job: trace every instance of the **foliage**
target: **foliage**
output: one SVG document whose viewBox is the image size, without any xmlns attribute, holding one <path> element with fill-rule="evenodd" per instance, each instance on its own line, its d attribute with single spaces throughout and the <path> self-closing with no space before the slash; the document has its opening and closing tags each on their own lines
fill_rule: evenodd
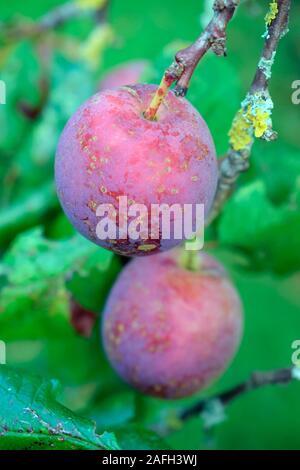
<svg viewBox="0 0 300 470">
<path fill-rule="evenodd" d="M 75 415 L 56 401 L 57 385 L 56 381 L 46 382 L 41 379 L 27 376 L 2 366 L 0 376 L 0 398 L 3 405 L 0 423 L 0 449 L 24 449 L 28 450 L 43 449 L 63 450 L 76 449 L 95 450 L 100 449 L 113 450 L 120 449 L 113 434 L 105 433 L 101 435 L 96 434 L 92 423 Z"/>
<path fill-rule="evenodd" d="M 40 37 L 5 44 L 2 32 L 0 39 L 0 79 L 7 83 L 7 104 L 0 107 L 0 250 L 0 339 L 6 342 L 7 364 L 0 367 L 0 448 L 29 448 L 184 449 L 206 448 L 212 445 L 220 449 L 271 448 L 299 448 L 299 412 L 297 383 L 285 389 L 276 388 L 260 390 L 235 402 L 226 411 L 228 418 L 207 435 L 199 416 L 181 426 L 174 419 L 174 411 L 190 403 L 190 399 L 168 403 L 139 395 L 119 380 L 109 366 L 100 345 L 99 318 L 109 290 L 125 261 L 89 243 L 73 231 L 59 207 L 53 186 L 53 160 L 58 137 L 66 121 L 78 106 L 97 89 L 99 81 L 110 67 L 126 60 L 143 57 L 152 61 L 152 67 L 145 73 L 144 80 L 158 82 L 175 51 L 198 36 L 200 11 L 198 2 L 191 2 L 188 7 L 180 0 L 124 1 L 114 0 L 109 12 L 110 33 L 101 43 L 101 60 L 95 69 L 78 51 L 97 26 L 86 15 Z M 208 393 L 221 390 L 244 379 L 255 368 L 271 368 L 290 364 L 291 344 L 299 335 L 300 204 L 299 177 L 300 172 L 298 117 L 299 109 L 290 102 L 290 87 L 293 80 L 298 79 L 299 35 L 296 19 L 300 15 L 299 5 L 293 5 L 290 33 L 284 40 L 276 58 L 271 89 L 274 105 L 273 122 L 280 135 L 277 143 L 255 143 L 250 169 L 240 180 L 237 188 L 220 217 L 207 232 L 208 245 L 225 264 L 235 281 L 243 299 L 246 320 L 245 335 L 240 352 L 226 374 Z M 220 58 L 208 53 L 193 76 L 188 97 L 209 124 L 220 156 L 226 151 L 231 122 L 251 81 L 261 46 L 265 12 L 260 2 L 244 2 L 228 30 L 228 58 Z M 15 12 L 35 19 L 61 2 L 47 0 L 43 2 L 14 0 L 0 5 L 1 19 L 11 21 Z M 78 336 L 71 323 L 70 298 L 98 315 L 91 337 Z M 48 85 L 46 100 L 34 120 L 21 110 L 40 107 L 43 92 L 41 82 Z M 155 433 L 161 423 L 173 424 L 174 432 L 163 440 Z M 61 381 L 59 399 L 57 385 L 53 378 Z M 89 417 L 96 423 L 96 431 Z"/>
</svg>

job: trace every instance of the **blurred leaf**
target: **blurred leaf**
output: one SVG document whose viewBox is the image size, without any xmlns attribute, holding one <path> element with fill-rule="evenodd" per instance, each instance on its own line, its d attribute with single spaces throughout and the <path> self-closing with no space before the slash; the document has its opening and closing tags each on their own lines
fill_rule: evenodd
<svg viewBox="0 0 300 470">
<path fill-rule="evenodd" d="M 115 450 L 119 449 L 116 439 L 112 433 L 96 434 L 94 424 L 90 421 L 75 415 L 72 411 L 62 406 L 57 400 L 57 381 L 48 382 L 36 377 L 27 376 L 5 366 L 1 366 L 0 373 L 0 398 L 2 411 L 0 419 L 0 449 L 25 449 L 29 450 L 44 449 L 66 449 L 77 449 L 94 450 L 98 449 Z"/>
<path fill-rule="evenodd" d="M 255 269 L 271 269 L 279 273 L 286 273 L 300 268 L 300 242 L 298 234 L 300 229 L 300 213 L 299 209 L 300 199 L 300 189 L 299 185 L 286 203 L 276 207 L 268 197 L 265 183 L 259 179 L 242 187 L 235 192 L 225 207 L 219 225 L 219 235 L 221 243 L 243 250 L 249 255 Z"/>
<path fill-rule="evenodd" d="M 30 284 L 33 282 L 43 282 L 60 275 L 78 271 L 85 272 L 86 267 L 97 266 L 105 270 L 109 265 L 113 255 L 110 251 L 102 249 L 93 244 L 78 234 L 68 240 L 56 241 L 51 241 L 44 238 L 40 228 L 35 228 L 18 236 L 11 248 L 6 254 L 3 259 L 2 267 L 2 273 L 6 273 L 9 282 L 15 286 L 19 285 Z"/>
<path fill-rule="evenodd" d="M 0 140 L 0 152 L 13 152 L 18 146 L 22 137 L 29 130 L 32 125 L 21 113 L 18 109 L 18 104 L 21 100 L 25 99 L 32 103 L 38 102 L 39 94 L 39 82 L 41 71 L 41 67 L 36 55 L 34 47 L 30 42 L 24 41 L 19 44 L 13 49 L 2 67 L 1 74 L 1 79 L 6 83 L 7 89 L 6 105 L 0 107 L 0 123 L 1 127 Z"/>
<path fill-rule="evenodd" d="M 96 255 L 91 260 L 91 257 L 87 263 L 86 269 L 88 269 L 88 273 L 75 272 L 71 279 L 67 284 L 68 289 L 73 295 L 76 300 L 85 308 L 98 313 L 104 305 L 109 290 L 121 269 L 121 263 L 119 258 L 115 256 L 112 258 L 109 269 L 105 272 L 105 276 L 101 274 L 101 264 L 97 266 Z M 94 266 L 87 266 L 92 262 Z"/>
<path fill-rule="evenodd" d="M 42 218 L 52 210 L 58 207 L 58 202 L 53 183 L 51 182 L 43 185 L 36 190 L 32 192 L 27 196 L 3 209 L 0 212 L 0 243 L 4 243 L 14 238 L 15 235 L 23 230 L 40 223 Z"/>
<path fill-rule="evenodd" d="M 118 388 L 115 393 L 110 393 L 105 396 L 96 397 L 91 405 L 91 410 L 88 415 L 95 421 L 98 429 L 104 429 L 111 428 L 122 425 L 134 419 L 135 415 L 135 408 L 134 391 L 128 391 L 120 392 Z"/>
<path fill-rule="evenodd" d="M 75 0 L 75 2 L 80 8 L 85 9 L 96 8 L 100 8 L 104 6 L 107 1 L 108 0 Z"/>
<path fill-rule="evenodd" d="M 48 237 L 55 240 L 64 239 L 71 238 L 69 237 L 73 236 L 76 232 L 75 228 L 71 224 L 64 213 L 60 212 L 55 218 L 49 220 L 45 228 L 45 231 Z"/>
<path fill-rule="evenodd" d="M 71 281 L 75 272 L 83 279 L 84 285 L 88 285 L 90 273 L 97 278 L 97 285 L 104 296 L 115 276 L 108 274 L 114 254 L 91 243 L 78 234 L 67 240 L 56 241 L 44 239 L 40 228 L 35 228 L 17 237 L 9 251 L 5 255 L 0 266 L 1 293 L 0 302 L 0 325 L 2 325 L 2 335 L 17 337 L 14 333 L 14 322 L 18 320 L 18 337 L 35 338 L 39 335 L 52 335 L 54 330 L 64 335 L 69 328 L 69 295 L 66 285 L 66 281 Z M 76 278 L 77 282 L 77 288 L 82 290 L 82 297 L 90 295 L 80 285 L 80 279 Z M 114 263 L 113 273 L 117 273 L 117 265 Z M 105 282 L 105 289 L 100 283 Z"/>
<path fill-rule="evenodd" d="M 295 189 L 300 173 L 300 158 L 299 153 L 280 139 L 274 142 L 268 143 L 261 141 L 257 141 L 253 149 L 251 157 L 251 170 L 248 177 L 246 174 L 247 180 L 255 177 L 262 178 L 265 182 L 268 195 L 273 203 L 277 205 L 288 201 Z"/>
<path fill-rule="evenodd" d="M 53 59 L 50 81 L 51 85 L 50 95 L 46 104 L 40 116 L 35 122 L 30 132 L 26 133 L 21 146 L 14 159 L 12 167 L 17 175 L 10 184 L 13 199 L 22 197 L 42 182 L 53 180 L 53 168 L 56 149 L 60 134 L 67 121 L 82 103 L 94 93 L 96 88 L 94 76 L 82 62 L 74 62 L 62 57 L 58 52 Z"/>
<path fill-rule="evenodd" d="M 128 424 L 125 426 L 117 428 L 112 428 L 122 449 L 127 450 L 171 450 L 170 446 L 161 438 L 155 433 L 140 426 L 132 424 Z"/>
</svg>

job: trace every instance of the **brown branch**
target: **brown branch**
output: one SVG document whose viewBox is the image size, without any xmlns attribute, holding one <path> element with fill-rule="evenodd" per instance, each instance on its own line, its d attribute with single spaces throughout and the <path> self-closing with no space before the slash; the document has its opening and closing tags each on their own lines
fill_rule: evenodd
<svg viewBox="0 0 300 470">
<path fill-rule="evenodd" d="M 282 37 L 287 31 L 289 19 L 289 15 L 291 0 L 277 0 L 278 12 L 275 19 L 269 24 L 267 29 L 265 42 L 261 56 L 261 58 L 254 77 L 251 87 L 250 91 L 253 93 L 259 90 L 264 90 L 268 87 L 268 83 L 270 78 L 270 74 L 265 73 L 265 69 L 260 65 L 266 61 L 272 61 L 276 52 L 279 42 Z"/>
<path fill-rule="evenodd" d="M 215 0 L 213 8 L 214 12 L 213 17 L 203 32 L 195 42 L 190 46 L 178 52 L 175 57 L 176 62 L 183 68 L 175 88 L 175 93 L 179 96 L 185 96 L 193 73 L 200 60 L 210 48 L 211 48 L 216 55 L 222 56 L 226 55 L 226 28 L 234 13 L 239 3 L 239 0 Z"/>
<path fill-rule="evenodd" d="M 222 421 L 222 411 L 225 406 L 229 404 L 237 398 L 242 396 L 247 393 L 266 386 L 273 385 L 287 384 L 295 380 L 300 380 L 300 368 L 295 367 L 278 369 L 264 372 L 255 372 L 250 375 L 249 379 L 225 391 L 207 398 L 200 400 L 188 407 L 183 409 L 171 416 L 167 423 L 159 424 L 152 428 L 161 435 L 167 435 L 181 427 L 183 423 L 196 416 L 203 416 L 205 427 L 210 427 Z M 215 408 L 221 414 L 221 418 L 212 416 Z"/>
<path fill-rule="evenodd" d="M 271 385 L 286 384 L 294 380 L 293 368 L 285 368 L 272 371 L 262 372 L 256 372 L 252 373 L 249 379 L 242 383 L 226 391 L 212 397 L 200 401 L 187 408 L 180 412 L 178 417 L 182 422 L 200 414 L 207 409 L 208 403 L 217 400 L 221 405 L 225 406 L 243 394 L 265 386 Z"/>
<path fill-rule="evenodd" d="M 215 54 L 221 56 L 226 55 L 226 28 L 241 0 L 215 0 L 213 8 L 214 13 L 212 19 L 197 40 L 190 46 L 178 52 L 175 57 L 175 61 L 171 65 L 166 71 L 158 88 L 151 102 L 144 115 L 147 119 L 154 120 L 161 103 L 168 92 L 172 84 L 177 81 L 174 91 L 176 95 L 184 97 L 186 95 L 193 72 L 201 59 L 210 48 Z"/>
<path fill-rule="evenodd" d="M 3 31 L 1 33 L 9 43 L 25 38 L 33 38 L 45 33 L 62 25 L 68 21 L 85 15 L 88 16 L 94 16 L 96 20 L 104 21 L 103 19 L 106 14 L 109 1 L 108 0 L 99 8 L 82 9 L 79 5 L 72 1 L 60 5 L 49 12 L 36 21 L 33 21 L 23 18 L 16 23 L 18 24 L 12 24 L 6 25 L 2 23 L 1 26 Z"/>
<path fill-rule="evenodd" d="M 268 141 L 276 139 L 277 135 L 272 128 L 271 116 L 273 107 L 273 103 L 270 97 L 268 89 L 268 84 L 271 77 L 271 72 L 273 63 L 279 42 L 286 32 L 288 28 L 289 14 L 291 0 L 277 0 L 277 2 L 272 1 L 274 10 L 271 9 L 266 18 L 267 27 L 265 37 L 265 41 L 263 49 L 252 84 L 247 95 L 234 119 L 230 133 L 230 147 L 226 155 L 219 162 L 220 173 L 218 186 L 213 206 L 209 217 L 208 224 L 213 221 L 220 211 L 232 192 L 236 181 L 241 173 L 247 170 L 249 166 L 249 159 L 254 141 L 254 137 L 262 138 Z"/>
</svg>

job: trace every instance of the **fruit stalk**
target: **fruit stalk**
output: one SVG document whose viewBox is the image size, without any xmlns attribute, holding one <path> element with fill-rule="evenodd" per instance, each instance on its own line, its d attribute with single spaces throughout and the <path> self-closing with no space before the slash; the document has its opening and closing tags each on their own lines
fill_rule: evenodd
<svg viewBox="0 0 300 470">
<path fill-rule="evenodd" d="M 154 95 L 148 107 L 144 113 L 144 117 L 149 120 L 155 120 L 157 112 L 163 100 L 167 94 L 171 86 L 178 77 L 180 73 L 181 68 L 177 64 L 173 64 L 164 74 L 159 86 Z"/>
<path fill-rule="evenodd" d="M 226 28 L 241 0 L 215 0 L 213 8 L 214 13 L 212 18 L 205 29 L 195 42 L 190 46 L 179 51 L 175 56 L 175 60 L 166 71 L 156 92 L 151 102 L 144 115 L 148 120 L 154 120 L 159 107 L 172 84 L 177 81 L 174 93 L 178 96 L 184 97 L 187 93 L 190 80 L 195 69 L 201 59 L 210 48 L 218 56 L 226 56 Z"/>
<path fill-rule="evenodd" d="M 175 88 L 175 94 L 178 96 L 185 96 L 193 73 L 196 67 L 201 59 L 210 48 L 217 56 L 226 56 L 226 32 L 227 26 L 234 14 L 241 0 L 215 0 L 213 7 L 214 14 L 211 20 L 205 29 L 196 41 L 190 46 L 178 52 L 175 57 L 176 62 L 183 67 L 183 71 L 179 79 Z"/>
</svg>

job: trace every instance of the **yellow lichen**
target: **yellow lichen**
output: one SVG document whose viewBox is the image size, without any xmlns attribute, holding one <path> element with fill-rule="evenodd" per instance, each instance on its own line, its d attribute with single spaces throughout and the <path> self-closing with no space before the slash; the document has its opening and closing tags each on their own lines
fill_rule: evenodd
<svg viewBox="0 0 300 470">
<path fill-rule="evenodd" d="M 241 150 L 247 147 L 251 144 L 252 137 L 251 136 L 251 125 L 244 116 L 243 109 L 240 109 L 234 119 L 232 126 L 229 132 L 230 144 L 235 151 Z"/>
<path fill-rule="evenodd" d="M 259 138 L 263 136 L 263 135 L 266 131 L 268 127 L 268 121 L 270 116 L 268 112 L 264 112 L 260 109 L 256 109 L 256 114 L 252 116 L 252 121 L 254 129 L 254 134 L 256 138 Z"/>
<path fill-rule="evenodd" d="M 106 47 L 111 45 L 114 39 L 114 33 L 110 25 L 106 24 L 103 24 L 96 27 L 92 32 L 87 39 L 83 44 L 81 48 L 81 56 L 92 68 L 96 68 L 101 62 L 104 50 L 106 49 Z"/>
<path fill-rule="evenodd" d="M 92 8 L 98 9 L 104 6 L 107 2 L 107 0 L 76 0 L 75 2 L 78 7 L 82 9 L 94 9 Z"/>
<path fill-rule="evenodd" d="M 151 251 L 155 249 L 156 247 L 156 245 L 154 244 L 143 244 L 145 245 L 140 245 L 138 248 L 138 250 L 148 252 L 146 251 Z"/>
<path fill-rule="evenodd" d="M 268 28 L 276 17 L 279 10 L 278 9 L 278 5 L 276 0 L 271 1 L 271 2 L 269 6 L 269 10 L 265 17 L 265 21 Z"/>
<path fill-rule="evenodd" d="M 263 136 L 270 126 L 271 120 L 272 101 L 267 99 L 260 94 L 256 94 L 247 97 L 243 103 L 241 108 L 234 119 L 232 127 L 229 133 L 231 147 L 236 151 L 245 150 L 251 143 L 254 135 L 257 139 Z"/>
</svg>

